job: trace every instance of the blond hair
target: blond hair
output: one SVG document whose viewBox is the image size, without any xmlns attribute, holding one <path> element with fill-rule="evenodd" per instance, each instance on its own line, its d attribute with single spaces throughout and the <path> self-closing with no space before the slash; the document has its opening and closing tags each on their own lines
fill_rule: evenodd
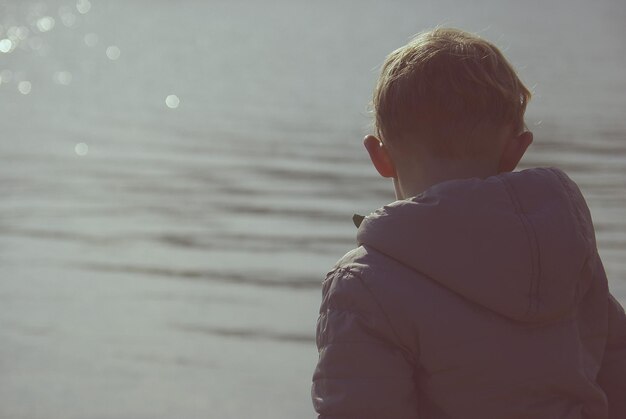
<svg viewBox="0 0 626 419">
<path fill-rule="evenodd" d="M 476 35 L 452 28 L 438 28 L 420 34 L 407 44 L 391 53 L 385 61 L 373 96 L 376 130 L 382 140 L 402 149 L 413 142 L 424 147 L 437 157 L 450 158 L 480 158 L 494 149 L 495 136 L 506 126 L 518 133 L 524 128 L 523 116 L 531 94 L 519 79 L 511 65 L 494 45 Z"/>
</svg>

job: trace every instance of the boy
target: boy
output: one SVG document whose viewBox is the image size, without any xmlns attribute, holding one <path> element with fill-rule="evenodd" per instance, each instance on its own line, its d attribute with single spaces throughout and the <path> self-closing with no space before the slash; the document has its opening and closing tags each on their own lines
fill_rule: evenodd
<svg viewBox="0 0 626 419">
<path fill-rule="evenodd" d="M 609 294 L 606 276 L 597 250 L 590 212 L 576 184 L 557 168 L 537 168 L 513 172 L 533 138 L 522 121 L 530 94 L 499 50 L 487 41 L 459 30 L 439 28 L 422 34 L 386 58 L 373 98 L 377 136 L 367 136 L 363 142 L 378 173 L 393 178 L 397 200 L 362 219 L 356 218 L 358 247 L 344 256 L 326 276 L 317 328 L 318 364 L 313 376 L 312 398 L 320 419 L 438 419 L 485 419 L 626 418 L 626 317 L 620 304 Z"/>
</svg>

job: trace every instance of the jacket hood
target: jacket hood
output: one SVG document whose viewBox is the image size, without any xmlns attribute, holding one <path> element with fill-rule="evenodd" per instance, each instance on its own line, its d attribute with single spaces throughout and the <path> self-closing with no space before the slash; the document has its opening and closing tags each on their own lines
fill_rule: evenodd
<svg viewBox="0 0 626 419">
<path fill-rule="evenodd" d="M 394 202 L 365 217 L 358 228 L 357 243 L 370 246 L 467 299 L 514 320 L 523 321 L 550 321 L 567 315 L 584 294 L 593 275 L 593 260 L 597 253 L 593 227 L 589 210 L 577 185 L 562 170 L 550 167 L 503 173 L 483 179 L 477 178 L 450 180 L 434 185 L 415 197 Z"/>
</svg>

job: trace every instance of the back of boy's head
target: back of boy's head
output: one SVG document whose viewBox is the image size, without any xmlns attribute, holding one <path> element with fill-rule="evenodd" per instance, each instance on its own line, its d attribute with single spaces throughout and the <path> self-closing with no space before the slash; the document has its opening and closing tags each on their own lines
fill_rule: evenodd
<svg viewBox="0 0 626 419">
<path fill-rule="evenodd" d="M 426 150 L 435 157 L 450 159 L 479 159 L 491 157 L 497 148 L 497 139 L 504 130 L 512 130 L 514 135 L 524 129 L 523 119 L 526 106 L 531 94 L 519 79 L 512 67 L 496 47 L 482 38 L 457 29 L 438 28 L 420 34 L 406 45 L 391 53 L 383 65 L 373 99 L 376 129 L 380 138 L 394 149 L 412 153 L 418 150 Z"/>
</svg>

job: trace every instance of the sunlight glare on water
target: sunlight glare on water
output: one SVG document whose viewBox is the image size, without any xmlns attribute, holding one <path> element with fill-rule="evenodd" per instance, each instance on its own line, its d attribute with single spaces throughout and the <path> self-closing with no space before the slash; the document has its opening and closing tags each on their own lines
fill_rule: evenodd
<svg viewBox="0 0 626 419">
<path fill-rule="evenodd" d="M 0 72 L 0 80 L 4 83 L 10 83 L 13 78 L 13 74 L 11 70 L 5 69 L 1 71 Z"/>
<path fill-rule="evenodd" d="M 59 8 L 59 15 L 64 26 L 70 28 L 74 26 L 77 20 L 76 16 L 68 6 L 63 6 Z"/>
<path fill-rule="evenodd" d="M 64 85 L 69 85 L 72 81 L 72 75 L 70 72 L 66 71 L 59 71 L 54 73 L 53 79 L 57 84 Z"/>
<path fill-rule="evenodd" d="M 120 56 L 121 52 L 119 48 L 115 45 L 110 45 L 112 46 L 107 47 L 106 52 L 107 57 L 111 60 L 117 60 Z"/>
<path fill-rule="evenodd" d="M 0 41 L 0 52 L 4 53 L 8 53 L 11 52 L 14 46 L 13 42 L 10 39 L 6 38 L 1 40 Z"/>
<path fill-rule="evenodd" d="M 171 109 L 174 109 L 178 107 L 180 103 L 179 97 L 177 95 L 171 94 L 166 97 L 165 102 L 167 107 Z"/>
<path fill-rule="evenodd" d="M 24 95 L 28 95 L 31 91 L 32 87 L 32 85 L 30 81 L 20 81 L 18 84 L 18 89 L 20 93 Z"/>
<path fill-rule="evenodd" d="M 79 13 L 84 14 L 88 13 L 91 8 L 91 4 L 89 0 L 78 0 L 76 4 L 76 7 Z"/>
<path fill-rule="evenodd" d="M 53 29 L 55 25 L 55 20 L 53 17 L 49 16 L 45 16 L 39 19 L 38 18 L 36 25 L 40 32 L 47 32 Z"/>
<path fill-rule="evenodd" d="M 97 45 L 99 39 L 97 34 L 93 33 L 87 33 L 84 37 L 84 43 L 89 47 L 93 47 Z"/>
<path fill-rule="evenodd" d="M 81 143 L 76 144 L 74 150 L 75 148 L 75 153 L 79 156 L 85 156 L 88 152 L 88 145 L 85 143 L 81 142 Z"/>
</svg>

